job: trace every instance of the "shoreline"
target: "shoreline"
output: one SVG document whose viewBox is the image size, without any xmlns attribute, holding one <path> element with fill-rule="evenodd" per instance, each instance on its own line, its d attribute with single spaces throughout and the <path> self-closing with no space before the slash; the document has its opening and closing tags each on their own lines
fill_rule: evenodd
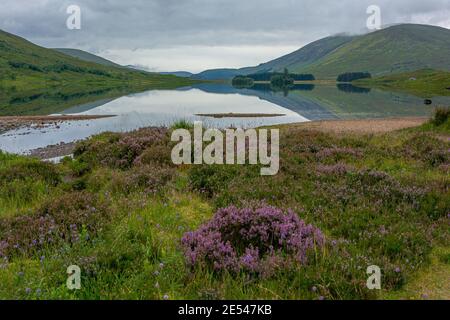
<svg viewBox="0 0 450 320">
<path fill-rule="evenodd" d="M 371 134 L 378 134 L 421 126 L 431 119 L 427 117 L 397 117 L 395 118 L 367 119 L 335 120 L 323 120 L 289 124 L 280 126 L 284 128 L 313 130 L 337 134 L 344 133 Z"/>
<path fill-rule="evenodd" d="M 115 117 L 115 115 L 56 115 L 52 116 L 0 116 L 0 134 L 7 132 L 7 131 L 19 129 L 25 127 L 29 127 L 33 126 L 44 127 L 51 125 L 59 126 L 57 125 L 61 123 L 68 121 L 74 121 L 93 120 L 105 118 Z"/>
<path fill-rule="evenodd" d="M 271 127 L 276 127 L 293 130 L 304 130 L 319 131 L 337 134 L 347 133 L 366 134 L 380 134 L 408 128 L 417 127 L 429 121 L 429 118 L 423 117 L 403 117 L 399 118 L 373 119 L 339 120 L 328 120 L 304 122 L 287 124 Z M 38 158 L 43 160 L 70 155 L 74 151 L 77 141 L 67 143 L 61 143 L 56 145 L 52 145 L 37 149 L 31 150 L 28 156 Z"/>
<path fill-rule="evenodd" d="M 196 116 L 205 117 L 218 118 L 216 119 L 227 118 L 256 118 L 260 117 L 262 118 L 275 117 L 279 117 L 286 116 L 286 114 L 281 114 L 275 113 L 271 114 L 271 113 L 267 114 L 261 113 L 214 113 L 206 114 L 208 113 L 203 114 L 199 113 L 201 114 L 195 114 Z"/>
</svg>

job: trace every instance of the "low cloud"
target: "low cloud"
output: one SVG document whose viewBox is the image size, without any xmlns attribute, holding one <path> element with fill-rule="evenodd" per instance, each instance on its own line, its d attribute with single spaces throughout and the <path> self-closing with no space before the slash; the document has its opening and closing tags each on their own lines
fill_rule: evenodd
<svg viewBox="0 0 450 320">
<path fill-rule="evenodd" d="M 450 27 L 450 0 L 398 0 L 394 1 L 380 0 L 375 3 L 371 0 L 321 0 L 246 0 L 133 0 L 129 1 L 113 0 L 104 1 L 84 0 L 70 1 L 62 0 L 3 0 L 0 4 L 0 28 L 21 36 L 46 47 L 67 47 L 78 48 L 102 55 L 122 64 L 139 64 L 155 70 L 179 70 L 198 71 L 213 67 L 234 67 L 258 64 L 298 48 L 321 37 L 342 32 L 355 33 L 364 32 L 367 18 L 366 9 L 371 3 L 381 6 L 383 24 L 402 23 L 424 23 Z M 65 23 L 67 18 L 66 9 L 71 4 L 79 5 L 82 11 L 82 30 L 68 30 Z"/>
</svg>

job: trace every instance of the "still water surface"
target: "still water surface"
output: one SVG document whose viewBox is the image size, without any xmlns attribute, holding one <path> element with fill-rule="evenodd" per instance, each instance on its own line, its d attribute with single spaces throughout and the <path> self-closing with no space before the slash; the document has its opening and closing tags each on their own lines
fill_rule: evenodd
<svg viewBox="0 0 450 320">
<path fill-rule="evenodd" d="M 94 115 L 116 115 L 116 117 L 93 120 L 65 122 L 56 127 L 39 128 L 35 127 L 13 130 L 0 135 L 0 150 L 16 153 L 26 153 L 30 150 L 64 142 L 70 142 L 86 138 L 92 135 L 107 131 L 122 132 L 149 126 L 169 126 L 180 119 L 191 121 L 200 120 L 208 127 L 224 128 L 233 126 L 246 128 L 260 126 L 319 120 L 383 118 L 413 116 L 429 116 L 434 106 L 425 106 L 422 98 L 409 95 L 354 87 L 350 85 L 331 86 L 327 85 L 297 85 L 285 91 L 274 91 L 269 85 L 257 85 L 249 89 L 240 89 L 224 84 L 201 84 L 191 87 L 182 88 L 175 90 L 155 90 L 123 96 L 116 99 L 102 99 L 65 109 L 61 114 Z M 283 116 L 271 117 L 249 117 L 235 118 L 231 117 L 217 118 L 198 116 L 198 114 L 215 114 L 213 113 L 283 114 Z M 434 97 L 434 104 L 450 104 L 450 97 Z"/>
</svg>

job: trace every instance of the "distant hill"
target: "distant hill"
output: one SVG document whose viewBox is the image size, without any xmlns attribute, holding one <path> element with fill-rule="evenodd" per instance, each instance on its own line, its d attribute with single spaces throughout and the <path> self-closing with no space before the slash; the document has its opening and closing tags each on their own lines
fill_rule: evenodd
<svg viewBox="0 0 450 320">
<path fill-rule="evenodd" d="M 393 25 L 385 29 L 358 36 L 338 36 L 328 37 L 314 42 L 290 54 L 255 67 L 236 69 L 228 69 L 208 70 L 192 77 L 198 79 L 230 79 L 237 75 L 245 75 L 263 72 L 278 72 L 287 67 L 291 73 L 313 73 L 317 79 L 332 79 L 345 72 L 354 72 L 367 71 L 377 76 L 419 70 L 428 68 L 446 71 L 450 71 L 450 30 L 436 26 L 409 24 Z"/>
<path fill-rule="evenodd" d="M 350 71 L 367 71 L 376 76 L 426 69 L 433 69 L 445 71 L 450 71 L 450 29 L 426 25 L 403 24 L 394 26 L 362 36 L 360 36 L 307 67 L 294 69 L 293 71 L 302 71 L 315 73 L 319 77 L 333 77 L 338 74 Z"/>
<path fill-rule="evenodd" d="M 174 72 L 158 72 L 158 74 L 165 75 L 172 75 L 185 78 L 189 78 L 194 75 L 193 74 L 193 73 L 185 71 L 176 71 Z"/>
<path fill-rule="evenodd" d="M 64 48 L 56 48 L 52 50 L 54 50 L 70 56 L 84 61 L 91 62 L 99 64 L 106 66 L 118 67 L 122 67 L 120 65 L 96 55 L 92 54 L 88 52 L 76 49 Z"/>
<path fill-rule="evenodd" d="M 213 70 L 208 70 L 192 76 L 193 79 L 202 80 L 216 80 L 227 79 L 231 80 L 234 76 L 241 75 L 245 74 L 238 69 L 211 69 Z"/>
<path fill-rule="evenodd" d="M 87 102 L 91 99 L 109 98 L 124 94 L 152 89 L 161 89 L 182 87 L 193 83 L 193 80 L 167 75 L 153 74 L 141 71 L 133 70 L 124 67 L 106 65 L 82 60 L 63 53 L 36 45 L 22 38 L 0 30 L 0 115 L 30 114 L 46 114 L 58 112 L 74 105 Z"/>
<path fill-rule="evenodd" d="M 148 84 L 157 85 L 166 85 L 165 81 L 180 80 L 175 76 L 152 74 L 126 68 L 104 59 L 79 50 L 64 50 L 65 53 L 36 45 L 22 38 L 0 30 L 0 81 L 2 86 L 11 84 L 18 90 L 28 90 L 40 87 L 46 88 L 63 84 L 70 82 L 74 85 L 81 86 L 85 84 L 91 89 L 97 84 L 102 86 L 117 85 L 135 85 L 144 86 Z"/>
<path fill-rule="evenodd" d="M 185 71 L 164 72 L 156 72 L 144 66 L 136 65 L 127 65 L 126 67 L 131 69 L 143 71 L 157 74 L 164 75 L 171 75 L 183 78 L 189 78 L 194 75 L 193 74 L 189 72 Z"/>
</svg>

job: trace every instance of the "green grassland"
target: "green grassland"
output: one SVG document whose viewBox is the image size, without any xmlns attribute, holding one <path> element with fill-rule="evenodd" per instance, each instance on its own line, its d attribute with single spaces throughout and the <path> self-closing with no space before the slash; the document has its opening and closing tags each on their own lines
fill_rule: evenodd
<svg viewBox="0 0 450 320">
<path fill-rule="evenodd" d="M 360 80 L 354 82 L 355 85 L 359 85 L 373 87 L 395 91 L 405 92 L 426 98 L 431 98 L 435 96 L 450 96 L 450 72 L 438 71 L 430 69 L 425 69 L 413 72 L 403 73 L 370 79 Z"/>
<path fill-rule="evenodd" d="M 449 29 L 425 25 L 404 24 L 384 29 L 354 38 L 351 42 L 347 43 L 329 54 L 304 68 L 299 69 L 303 72 L 312 73 L 319 79 L 333 77 L 346 72 L 366 71 L 375 76 L 406 72 L 427 68 L 450 71 L 450 63 L 446 53 L 450 51 Z M 294 67 L 293 71 L 297 71 Z"/>
<path fill-rule="evenodd" d="M 38 97 L 48 95 L 54 96 L 58 95 L 71 98 L 82 95 L 86 96 L 96 92 L 118 90 L 129 92 L 137 92 L 149 89 L 171 89 L 192 84 L 191 80 L 168 75 L 162 75 L 132 70 L 121 67 L 107 66 L 85 61 L 66 55 L 55 50 L 47 49 L 33 44 L 21 38 L 0 30 L 0 115 L 30 114 L 46 114 L 63 110 L 57 103 L 47 102 L 31 102 Z M 14 102 L 26 102 L 19 108 L 14 107 Z"/>
<path fill-rule="evenodd" d="M 0 299 L 328 299 L 422 298 L 426 295 L 435 298 L 449 298 L 441 285 L 449 276 L 449 168 L 448 139 L 448 113 L 442 111 L 440 120 L 421 127 L 376 135 L 350 133 L 337 135 L 306 130 L 298 126 L 282 126 L 281 131 L 281 169 L 277 176 L 261 177 L 258 166 L 174 166 L 171 161 L 170 129 L 145 129 L 129 133 L 105 133 L 79 143 L 73 158 L 56 165 L 24 157 L 0 153 Z M 325 246 L 309 253 L 307 262 L 276 268 L 272 274 L 263 275 L 246 272 L 219 272 L 208 265 L 188 266 L 183 252 L 181 238 L 212 218 L 217 209 L 229 206 L 246 207 L 257 200 L 284 209 L 290 208 L 303 219 L 321 229 L 326 238 Z M 382 292 L 366 289 L 366 267 L 375 264 L 382 268 Z M 76 264 L 82 269 L 82 289 L 70 292 L 66 286 L 66 267 Z M 189 123 L 180 123 L 177 127 L 190 127 Z"/>
</svg>

